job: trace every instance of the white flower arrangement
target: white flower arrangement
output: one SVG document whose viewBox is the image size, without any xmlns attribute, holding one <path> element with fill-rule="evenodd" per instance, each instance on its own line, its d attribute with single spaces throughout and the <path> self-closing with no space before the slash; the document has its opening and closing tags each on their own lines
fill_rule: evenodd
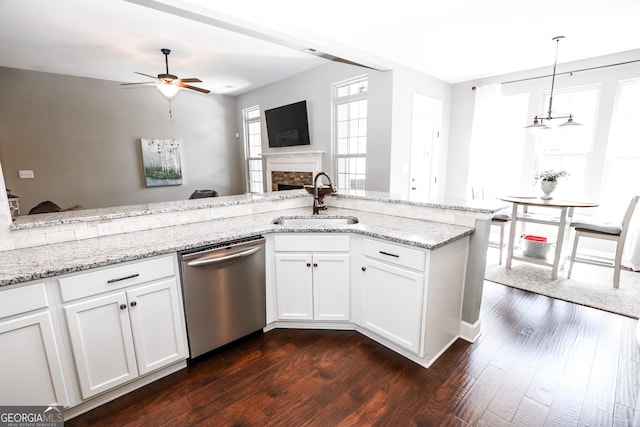
<svg viewBox="0 0 640 427">
<path fill-rule="evenodd" d="M 547 171 L 540 172 L 535 175 L 535 180 L 536 182 L 540 180 L 545 181 L 558 181 L 559 178 L 568 177 L 569 173 L 563 170 L 545 170 Z"/>
</svg>

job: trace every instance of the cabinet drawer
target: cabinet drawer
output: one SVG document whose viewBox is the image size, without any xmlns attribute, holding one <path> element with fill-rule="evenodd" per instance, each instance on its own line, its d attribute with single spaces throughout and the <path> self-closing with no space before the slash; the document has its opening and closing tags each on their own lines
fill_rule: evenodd
<svg viewBox="0 0 640 427">
<path fill-rule="evenodd" d="M 170 276 L 175 276 L 173 255 L 161 257 L 133 262 L 79 274 L 59 279 L 59 283 L 63 301 L 65 302 L 105 292 L 135 285 Z"/>
<path fill-rule="evenodd" d="M 414 249 L 406 246 L 394 244 L 382 241 L 364 238 L 364 254 L 369 257 L 390 263 L 424 272 L 425 266 L 425 252 L 419 249 Z"/>
<path fill-rule="evenodd" d="M 319 252 L 328 251 L 332 252 L 339 251 L 349 251 L 350 247 L 349 243 L 350 241 L 349 235 L 343 234 L 305 234 L 292 233 L 288 234 L 278 234 L 274 236 L 274 251 L 290 251 Z"/>
<path fill-rule="evenodd" d="M 1 291 L 0 296 L 3 302 L 0 306 L 0 318 L 7 317 L 26 312 L 42 308 L 48 307 L 48 300 L 46 294 L 44 283 L 38 283 L 32 285 Z"/>
</svg>

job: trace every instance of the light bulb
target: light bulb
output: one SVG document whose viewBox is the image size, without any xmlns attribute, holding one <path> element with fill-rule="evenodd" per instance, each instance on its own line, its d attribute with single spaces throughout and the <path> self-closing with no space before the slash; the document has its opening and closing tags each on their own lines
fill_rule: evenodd
<svg viewBox="0 0 640 427">
<path fill-rule="evenodd" d="M 164 96 L 168 99 L 171 99 L 176 96 L 179 91 L 179 86 L 169 83 L 163 83 L 156 85 L 156 86 L 163 96 Z"/>
</svg>

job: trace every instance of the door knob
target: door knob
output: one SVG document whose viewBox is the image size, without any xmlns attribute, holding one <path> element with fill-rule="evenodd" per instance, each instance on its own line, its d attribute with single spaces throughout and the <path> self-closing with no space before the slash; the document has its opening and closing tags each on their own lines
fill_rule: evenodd
<svg viewBox="0 0 640 427">
<path fill-rule="evenodd" d="M 137 302 L 135 301 L 134 301 L 130 303 L 130 306 L 133 307 L 137 306 Z"/>
<path fill-rule="evenodd" d="M 118 307 L 122 310 L 126 309 L 127 305 L 126 304 L 122 304 Z"/>
<path fill-rule="evenodd" d="M 362 269 L 361 270 L 364 272 L 366 271 L 366 267 L 364 266 L 360 268 Z"/>
</svg>

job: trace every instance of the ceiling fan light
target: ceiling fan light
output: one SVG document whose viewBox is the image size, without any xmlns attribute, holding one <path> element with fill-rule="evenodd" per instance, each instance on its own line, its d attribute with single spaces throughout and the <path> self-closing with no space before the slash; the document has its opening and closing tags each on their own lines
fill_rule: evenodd
<svg viewBox="0 0 640 427">
<path fill-rule="evenodd" d="M 167 99 L 171 99 L 176 96 L 179 91 L 180 87 L 171 83 L 161 83 L 157 85 L 156 86 L 163 96 L 167 98 Z"/>
</svg>

